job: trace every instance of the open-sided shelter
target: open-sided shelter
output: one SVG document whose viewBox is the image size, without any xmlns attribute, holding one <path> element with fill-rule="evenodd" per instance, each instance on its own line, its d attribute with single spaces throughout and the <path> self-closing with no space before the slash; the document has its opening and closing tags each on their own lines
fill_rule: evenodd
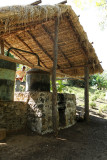
<svg viewBox="0 0 107 160">
<path fill-rule="evenodd" d="M 60 5 L 48 6 L 34 6 L 30 5 L 24 6 L 14 6 L 10 7 L 0 8 L 0 31 L 1 47 L 1 51 L 2 55 L 0 55 L 0 59 L 11 61 L 24 64 L 34 68 L 34 67 L 39 68 L 51 72 L 55 69 L 58 76 L 78 77 L 80 78 L 86 76 L 86 84 L 88 84 L 88 70 L 90 74 L 100 73 L 104 71 L 103 70 L 94 49 L 92 45 L 89 41 L 85 32 L 83 28 L 79 22 L 79 18 L 74 12 L 70 6 L 61 4 Z M 4 48 L 15 55 L 15 59 L 13 59 L 3 55 L 4 53 Z M 88 105 L 88 85 L 86 85 L 86 105 Z M 53 90 L 55 96 L 56 94 L 56 90 L 54 90 L 55 83 L 55 78 L 53 78 Z M 57 104 L 53 101 L 53 107 Z M 55 75 L 53 72 L 53 77 L 55 77 Z M 86 70 L 83 69 L 86 68 Z"/>
<path fill-rule="evenodd" d="M 74 12 L 70 6 L 66 5 L 44 6 L 33 6 L 27 5 L 29 6 L 17 6 L 2 8 L 0 10 L 0 38 L 4 41 L 4 45 L 7 50 L 12 47 L 30 52 L 36 53 L 39 57 L 40 61 L 40 65 L 47 70 L 51 71 L 53 66 L 53 43 L 54 39 L 55 21 L 56 16 L 59 18 L 58 41 L 58 55 L 57 68 L 57 72 L 63 75 L 74 76 L 72 77 L 84 76 L 84 65 L 88 64 L 89 70 L 89 74 L 93 74 L 99 72 L 101 73 L 103 70 L 99 62 L 98 58 L 92 45 L 88 40 L 87 36 L 85 32 L 79 22 L 79 18 Z M 10 52 L 14 54 L 18 59 L 29 64 L 32 67 L 37 64 L 37 58 L 33 55 L 13 49 Z"/>
</svg>

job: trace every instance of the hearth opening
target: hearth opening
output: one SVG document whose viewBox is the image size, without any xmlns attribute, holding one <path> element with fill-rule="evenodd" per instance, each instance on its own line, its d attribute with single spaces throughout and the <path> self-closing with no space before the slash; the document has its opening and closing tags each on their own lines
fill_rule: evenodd
<svg viewBox="0 0 107 160">
<path fill-rule="evenodd" d="M 58 109 L 59 113 L 59 127 L 64 127 L 66 124 L 65 111 L 65 106 L 64 108 L 60 108 Z"/>
</svg>

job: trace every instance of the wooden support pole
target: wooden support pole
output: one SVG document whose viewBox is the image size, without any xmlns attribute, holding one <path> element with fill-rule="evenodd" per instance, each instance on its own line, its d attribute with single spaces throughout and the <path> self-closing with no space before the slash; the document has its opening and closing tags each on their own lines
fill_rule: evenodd
<svg viewBox="0 0 107 160">
<path fill-rule="evenodd" d="M 57 95 L 56 80 L 56 75 L 57 63 L 58 49 L 58 18 L 56 18 L 55 23 L 55 35 L 54 40 L 53 53 L 54 57 L 53 62 L 52 77 L 52 91 L 53 89 L 52 98 L 52 116 L 53 126 L 53 130 L 56 137 L 58 133 L 58 127 L 57 112 Z"/>
<path fill-rule="evenodd" d="M 4 40 L 2 40 L 4 39 L 0 40 L 0 46 L 1 54 L 4 55 Z"/>
<path fill-rule="evenodd" d="M 88 123 L 89 119 L 89 71 L 88 66 L 86 66 L 84 67 L 85 79 L 85 119 Z"/>
</svg>

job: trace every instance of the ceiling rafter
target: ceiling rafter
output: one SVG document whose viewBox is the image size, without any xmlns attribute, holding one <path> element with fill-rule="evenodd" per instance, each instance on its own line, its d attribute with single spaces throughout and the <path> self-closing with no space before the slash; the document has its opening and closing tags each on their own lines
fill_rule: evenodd
<svg viewBox="0 0 107 160">
<path fill-rule="evenodd" d="M 29 5 L 33 5 L 34 6 L 39 4 L 43 2 L 40 0 L 37 1 L 32 3 Z"/>
<path fill-rule="evenodd" d="M 79 32 L 76 32 L 74 28 L 75 28 L 73 23 L 69 16 L 68 15 L 67 19 L 69 23 L 72 28 L 72 30 L 73 30 L 78 42 L 79 42 L 79 46 L 80 44 L 80 37 L 78 33 Z M 88 55 L 84 53 L 86 53 L 87 52 L 82 44 L 81 45 L 81 46 L 84 52 L 83 53 L 84 56 L 86 60 L 87 63 L 88 61 Z"/>
<path fill-rule="evenodd" d="M 31 36 L 34 41 L 39 47 L 49 58 L 53 63 L 53 58 L 52 58 L 50 54 L 49 56 L 49 54 L 43 47 L 33 34 L 32 35 L 31 31 L 27 31 L 30 36 Z M 57 65 L 58 69 L 60 69 L 60 67 L 61 66 Z"/>
<path fill-rule="evenodd" d="M 5 49 L 6 47 L 8 51 L 9 46 L 8 48 L 8 44 L 5 43 Z M 17 54 L 13 51 L 11 52 L 15 55 Z M 21 59 L 19 55 L 18 55 L 16 56 L 20 58 L 21 61 Z"/>
<path fill-rule="evenodd" d="M 29 45 L 20 37 L 18 36 L 20 35 L 16 35 L 16 36 L 19 40 L 20 41 L 33 53 L 34 53 L 32 49 L 31 50 L 31 46 L 30 48 Z M 44 63 L 43 61 L 42 63 L 42 61 L 39 56 L 40 61 L 46 69 L 47 68 L 48 68 Z"/>
<path fill-rule="evenodd" d="M 44 24 L 49 23 L 47 22 L 52 21 L 55 19 L 53 18 L 52 20 L 48 19 L 45 20 L 45 18 L 42 22 L 39 22 L 35 21 L 26 23 L 26 26 L 22 26 L 22 23 L 18 24 L 20 26 L 17 28 L 6 32 L 0 33 L 0 37 L 3 38 L 5 38 L 11 35 L 17 34 L 23 32 L 24 32 L 30 29 L 33 29 L 38 26 L 38 27 L 41 26 L 41 23 Z"/>
<path fill-rule="evenodd" d="M 22 58 L 27 61 L 27 62 L 33 64 L 27 60 L 23 55 L 22 55 L 17 51 L 17 53 L 15 51 L 13 52 L 16 56 L 20 57 L 20 59 Z M 9 44 L 9 42 L 6 41 L 5 39 L 4 41 L 10 48 L 13 48 L 13 46 L 11 44 Z M 18 54 L 17 54 L 18 53 Z M 19 55 L 19 56 L 18 55 Z"/>
<path fill-rule="evenodd" d="M 48 35 L 52 42 L 54 43 L 54 39 L 52 35 L 51 34 L 51 33 L 47 27 L 43 24 L 42 27 Z M 71 68 L 72 66 L 72 65 L 70 61 L 62 50 L 60 46 L 58 46 L 58 48 L 61 53 L 67 61 L 69 64 Z"/>
</svg>

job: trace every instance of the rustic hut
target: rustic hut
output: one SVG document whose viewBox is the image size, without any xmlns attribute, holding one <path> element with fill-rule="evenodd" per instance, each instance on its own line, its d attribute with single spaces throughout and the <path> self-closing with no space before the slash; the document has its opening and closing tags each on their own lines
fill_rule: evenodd
<svg viewBox="0 0 107 160">
<path fill-rule="evenodd" d="M 56 89 L 55 84 L 56 74 L 59 76 L 76 77 L 80 78 L 85 76 L 86 85 L 85 90 L 86 94 L 85 95 L 86 117 L 88 117 L 88 75 L 91 74 L 99 73 L 103 72 L 103 70 L 94 49 L 92 45 L 89 41 L 85 32 L 79 21 L 79 17 L 77 16 L 69 5 L 59 4 L 60 5 L 48 6 L 35 6 L 31 5 L 23 6 L 14 6 L 10 7 L 0 8 L 0 30 L 1 48 L 1 52 L 0 59 L 2 59 L 17 63 L 19 63 L 30 66 L 32 68 L 36 68 L 44 70 L 52 73 L 53 85 L 53 116 L 57 113 L 55 112 L 56 100 Z M 4 48 L 10 52 L 15 56 L 15 59 L 2 55 L 4 54 Z"/>
</svg>

